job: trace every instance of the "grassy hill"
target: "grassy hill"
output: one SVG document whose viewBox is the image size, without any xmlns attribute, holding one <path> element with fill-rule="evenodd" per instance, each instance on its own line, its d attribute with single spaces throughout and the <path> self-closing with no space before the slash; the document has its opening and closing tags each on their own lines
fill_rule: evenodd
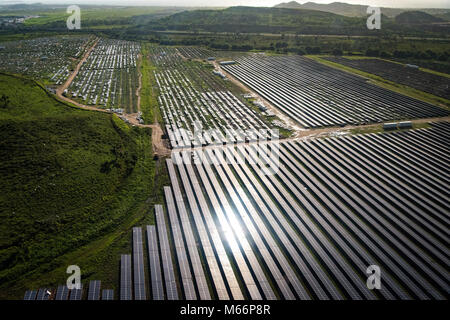
<svg viewBox="0 0 450 320">
<path fill-rule="evenodd" d="M 445 20 L 426 13 L 421 11 L 409 11 L 399 14 L 395 19 L 396 23 L 403 24 L 427 24 L 444 22 Z"/>
<path fill-rule="evenodd" d="M 81 13 L 82 16 L 81 21 L 82 29 L 97 29 L 102 30 L 112 28 L 121 28 L 138 23 L 141 19 L 150 20 L 157 19 L 179 12 L 191 9 L 182 7 L 132 6 L 110 6 L 88 5 L 80 5 Z M 70 14 L 66 12 L 68 5 L 51 5 L 35 4 L 33 5 L 22 4 L 18 5 L 0 6 L 0 17 L 4 15 L 11 16 L 24 16 L 31 15 L 39 17 L 27 19 L 22 27 L 28 30 L 56 29 L 61 30 L 66 29 L 66 21 Z"/>
<path fill-rule="evenodd" d="M 280 8 L 233 7 L 222 10 L 203 10 L 187 11 L 175 14 L 152 23 L 150 27 L 155 28 L 173 30 L 193 30 L 219 32 L 245 32 L 249 33 L 256 32 L 276 33 L 285 32 L 328 32 L 343 33 L 348 32 L 357 28 L 360 29 L 365 29 L 365 20 L 358 18 L 353 18 L 345 17 L 326 12 L 307 10 L 296 10 Z"/>
<path fill-rule="evenodd" d="M 368 5 L 363 5 L 351 4 L 340 2 L 335 2 L 327 4 L 323 4 L 311 2 L 301 4 L 295 1 L 289 1 L 291 2 L 281 3 L 273 7 L 280 8 L 303 9 L 323 11 L 351 17 L 366 17 L 368 12 L 366 12 Z M 413 9 L 401 8 L 388 8 L 384 7 L 380 9 L 384 15 L 390 18 L 393 18 L 400 14 L 404 12 L 410 11 Z M 420 10 L 431 15 L 440 15 L 445 14 L 450 12 L 450 9 L 427 9 L 425 8 Z"/>
<path fill-rule="evenodd" d="M 448 26 L 428 25 L 421 25 L 401 24 L 383 14 L 381 30 L 370 31 L 367 27 L 367 15 L 363 17 L 349 17 L 323 11 L 285 8 L 231 7 L 223 10 L 196 10 L 180 12 L 158 20 L 128 30 L 127 32 L 135 35 L 148 33 L 152 31 L 204 32 L 255 33 L 278 34 L 282 33 L 320 35 L 341 35 L 364 36 L 384 35 L 389 36 L 395 35 L 410 36 L 445 37 L 448 33 Z"/>
<path fill-rule="evenodd" d="M 18 77 L 0 74 L 0 133 L 0 174 L 2 178 L 0 191 L 0 298 L 22 298 L 25 289 L 64 283 L 66 277 L 65 268 L 71 264 L 80 265 L 84 279 L 98 278 L 113 287 L 117 282 L 118 255 L 129 247 L 129 229 L 136 223 L 144 219 L 150 224 L 152 219 L 148 213 L 151 203 L 162 201 L 156 193 L 153 198 L 155 163 L 151 154 L 151 129 L 130 128 L 114 115 L 77 109 L 57 101 L 33 81 Z"/>
</svg>

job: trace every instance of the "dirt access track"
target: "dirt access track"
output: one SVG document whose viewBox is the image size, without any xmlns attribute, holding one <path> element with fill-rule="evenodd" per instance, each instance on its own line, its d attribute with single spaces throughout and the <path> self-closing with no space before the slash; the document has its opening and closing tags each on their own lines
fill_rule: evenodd
<svg viewBox="0 0 450 320">
<path fill-rule="evenodd" d="M 154 155 L 161 156 L 170 156 L 171 151 L 165 144 L 162 138 L 164 133 L 159 124 L 160 123 L 148 124 L 140 124 L 136 118 L 136 114 L 124 114 L 123 116 L 133 125 L 140 127 L 148 127 L 152 129 L 152 147 Z M 60 99 L 83 109 L 100 112 L 111 113 L 104 109 L 93 106 L 88 106 L 75 101 L 63 95 L 64 91 L 68 88 L 78 73 L 81 67 L 97 44 L 100 38 L 97 38 L 93 44 L 86 52 L 72 73 L 69 77 L 64 84 L 57 88 L 56 93 L 57 97 Z M 138 107 L 140 110 L 140 98 L 141 80 L 141 76 L 139 79 L 140 82 L 139 87 L 136 93 L 138 94 Z"/>
</svg>

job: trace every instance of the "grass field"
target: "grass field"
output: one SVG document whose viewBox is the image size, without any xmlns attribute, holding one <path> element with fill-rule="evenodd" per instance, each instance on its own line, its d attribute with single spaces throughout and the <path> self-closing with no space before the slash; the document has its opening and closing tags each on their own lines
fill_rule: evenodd
<svg viewBox="0 0 450 320">
<path fill-rule="evenodd" d="M 154 72 L 156 68 L 151 62 L 149 58 L 149 43 L 143 42 L 141 45 L 141 52 L 140 71 L 142 75 L 142 87 L 140 92 L 141 94 L 141 109 L 145 123 L 150 124 L 158 121 L 163 124 L 160 113 L 157 98 L 158 94 L 157 89 L 156 82 L 154 78 Z"/>
<path fill-rule="evenodd" d="M 153 223 L 153 215 L 149 213 L 155 203 L 162 203 L 161 185 L 168 183 L 163 160 L 153 161 L 151 146 L 151 129 L 130 128 L 114 115 L 82 110 L 65 105 L 46 93 L 37 83 L 27 79 L 0 74 L 0 92 L 7 97 L 7 102 L 0 103 L 0 171 L 2 178 L 0 189 L 0 217 L 2 221 L 0 228 L 0 299 L 22 298 L 25 289 L 47 286 L 52 287 L 65 282 L 67 266 L 73 264 L 81 266 L 83 280 L 100 279 L 106 287 L 115 288 L 118 283 L 119 254 L 129 252 L 131 226 Z"/>
</svg>

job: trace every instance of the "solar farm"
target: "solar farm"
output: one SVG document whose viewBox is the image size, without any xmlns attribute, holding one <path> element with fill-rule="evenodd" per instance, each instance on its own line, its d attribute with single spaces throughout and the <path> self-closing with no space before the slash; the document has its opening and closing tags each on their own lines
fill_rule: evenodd
<svg viewBox="0 0 450 320">
<path fill-rule="evenodd" d="M 87 36 L 73 38 L 72 42 L 63 37 L 45 38 L 9 43 L 0 53 L 7 63 L 1 66 L 7 71 L 43 77 L 58 88 L 57 97 L 91 111 L 120 113 L 123 117 L 111 117 L 116 130 L 126 132 L 133 126 L 152 130 L 152 149 L 144 155 L 162 164 L 165 175 L 158 200 L 144 210 L 145 218 L 135 220 L 120 235 L 128 245 L 122 246 L 114 264 L 105 267 L 118 272 L 115 281 L 86 276 L 80 289 L 70 289 L 60 282 L 25 291 L 24 300 L 409 300 L 447 300 L 450 289 L 448 238 L 449 214 L 449 148 L 450 132 L 449 109 L 382 87 L 358 75 L 343 71 L 301 55 L 277 55 L 216 51 L 204 48 L 183 46 L 175 47 Z M 141 116 L 140 101 L 142 88 L 155 95 L 155 123 L 130 122 L 131 117 Z M 380 266 L 383 286 L 375 290 L 368 287 L 368 266 Z M 30 61 L 21 63 L 12 55 L 14 45 L 29 48 L 21 51 Z M 402 79 L 386 78 L 415 87 L 419 80 L 406 73 Z M 422 89 L 445 97 L 448 90 L 434 85 Z M 157 137 L 165 152 L 156 150 Z M 43 52 L 36 49 L 41 43 L 48 44 Z M 50 63 L 41 63 L 44 52 Z M 142 74 L 151 69 L 150 80 Z M 350 64 L 372 73 L 372 69 Z M 347 60 L 329 58 L 340 63 Z"/>
<path fill-rule="evenodd" d="M 261 175 L 262 162 L 271 164 L 270 151 L 255 145 L 226 146 L 222 153 L 213 148 L 195 151 L 175 151 L 167 162 L 171 185 L 164 188 L 165 206 L 155 206 L 156 226 L 146 226 L 147 237 L 143 236 L 141 227 L 133 228 L 133 254 L 121 256 L 120 299 L 189 300 L 232 300 L 317 299 L 321 300 L 364 299 L 444 299 L 448 292 L 448 252 L 447 248 L 448 204 L 448 140 L 450 136 L 450 122 L 439 122 L 426 129 L 378 134 L 358 135 L 335 138 L 280 142 L 278 170 L 274 175 Z M 382 266 L 383 285 L 380 290 L 369 290 L 366 284 L 366 268 L 374 264 Z M 100 300 L 100 281 L 90 281 L 87 296 L 89 300 Z M 27 292 L 24 299 L 49 299 L 48 288 Z M 56 299 L 68 299 L 68 291 L 58 286 Z M 203 152 L 209 163 L 194 161 Z M 254 161 L 224 161 L 239 158 L 253 159 Z M 110 297 L 103 292 L 102 299 Z"/>
<path fill-rule="evenodd" d="M 155 77 L 160 93 L 158 99 L 167 132 L 172 148 L 178 148 L 249 141 L 255 141 L 259 139 L 269 139 L 272 135 L 269 130 L 274 127 L 272 123 L 246 103 L 242 96 L 237 96 L 228 89 L 223 80 L 199 63 L 183 61 L 182 54 L 186 54 L 189 58 L 207 56 L 201 51 L 185 49 L 176 50 L 169 48 L 152 47 L 151 59 L 158 69 L 155 73 Z M 196 132 L 204 131 L 210 131 L 209 135 L 196 136 Z M 267 133 L 260 133 L 264 129 Z"/>
<path fill-rule="evenodd" d="M 81 58 L 94 37 L 84 36 L 73 37 L 69 36 L 60 36 L 58 37 L 50 37 L 0 43 L 0 47 L 4 48 L 0 52 L 0 71 L 16 74 L 22 74 L 39 79 L 43 79 L 58 85 L 62 84 L 69 76 L 77 59 Z"/>
<path fill-rule="evenodd" d="M 94 105 L 105 108 L 116 109 L 122 109 L 129 113 L 137 113 L 137 96 L 136 92 L 139 83 L 138 78 L 137 65 L 138 57 L 140 53 L 140 44 L 133 42 L 117 40 L 101 39 L 97 44 L 89 56 L 87 60 L 82 66 L 80 71 L 65 92 L 66 96 L 87 105 Z"/>
<path fill-rule="evenodd" d="M 391 120 L 440 117 L 448 115 L 448 111 L 444 111 L 440 108 L 377 86 L 367 82 L 367 79 L 323 65 L 309 58 L 297 56 L 275 56 L 269 57 L 258 55 L 259 56 L 244 57 L 237 59 L 237 64 L 222 66 L 223 69 L 241 81 L 268 101 L 306 128 L 315 128 L 327 126 L 340 126 L 383 122 Z"/>
<path fill-rule="evenodd" d="M 386 79 L 418 89 L 434 95 L 448 99 L 450 98 L 450 78 L 425 72 L 419 69 L 419 67 L 415 65 L 405 65 L 377 59 L 349 59 L 341 57 L 326 57 L 327 60 L 380 76 Z"/>
</svg>

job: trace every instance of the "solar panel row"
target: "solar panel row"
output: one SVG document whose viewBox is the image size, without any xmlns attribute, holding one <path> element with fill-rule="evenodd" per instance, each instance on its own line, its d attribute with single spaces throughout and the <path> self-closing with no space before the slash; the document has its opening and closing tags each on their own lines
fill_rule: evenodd
<svg viewBox="0 0 450 320">
<path fill-rule="evenodd" d="M 163 281 L 161 271 L 161 264 L 159 251 L 158 247 L 157 236 L 155 226 L 148 225 L 147 228 L 147 233 L 148 253 L 150 272 L 151 281 L 152 297 L 153 300 L 164 300 L 164 296 Z"/>
<path fill-rule="evenodd" d="M 121 257 L 121 264 L 120 291 L 120 300 L 132 300 L 132 283 L 131 276 L 132 278 L 131 269 L 131 255 L 126 254 L 122 254 Z"/>
<path fill-rule="evenodd" d="M 100 295 L 101 281 L 99 280 L 91 280 L 89 283 L 88 296 L 88 300 L 100 300 Z"/>
<path fill-rule="evenodd" d="M 140 227 L 133 227 L 133 259 L 134 281 L 134 300 L 146 300 L 146 293 L 144 261 L 142 230 Z"/>
<path fill-rule="evenodd" d="M 201 241 L 207 264 L 212 266 L 209 275 L 214 293 L 219 296 L 215 283 L 223 283 L 228 293 L 232 292 L 228 276 L 214 279 L 213 273 L 228 268 L 227 259 L 220 259 L 221 242 L 226 241 L 226 253 L 232 256 L 235 267 L 234 275 L 240 278 L 248 298 L 353 299 L 443 299 L 449 291 L 448 255 L 449 191 L 447 182 L 450 175 L 448 162 L 450 130 L 450 123 L 437 123 L 430 129 L 377 135 L 373 134 L 295 142 L 287 141 L 280 144 L 278 170 L 275 175 L 261 175 L 262 163 L 277 164 L 269 151 L 254 144 L 225 148 L 225 154 L 230 157 L 240 158 L 244 156 L 254 161 L 226 163 L 212 147 L 203 149 L 211 161 L 193 165 L 181 162 L 181 156 L 189 159 L 194 155 L 188 151 L 175 152 L 167 163 L 174 193 L 186 195 L 186 204 L 180 205 L 193 219 L 191 226 Z M 383 273 L 381 289 L 375 291 L 367 289 L 367 267 L 373 264 L 379 265 Z M 169 187 L 165 194 L 172 197 Z M 214 252 L 214 260 L 207 252 Z M 178 201 L 184 201 L 180 195 Z"/>
<path fill-rule="evenodd" d="M 25 300 L 36 300 L 37 292 L 36 290 L 28 290 L 25 292 L 24 299 Z"/>
<path fill-rule="evenodd" d="M 102 300 L 114 300 L 114 290 L 110 289 L 103 289 L 102 292 Z"/>
<path fill-rule="evenodd" d="M 205 228 L 200 210 L 197 204 L 194 193 L 191 188 L 188 176 L 184 168 L 179 166 L 181 179 L 185 192 L 188 198 L 188 204 L 191 210 L 197 229 L 208 266 L 208 270 L 213 280 L 213 286 L 216 292 L 218 299 L 223 300 L 230 300 L 225 283 L 222 277 L 221 270 L 215 257 L 215 253 L 208 236 L 209 232 Z M 225 253 L 222 243 L 220 242 L 219 246 L 221 246 L 221 259 L 229 269 L 226 275 L 230 281 L 233 289 L 232 293 L 235 299 L 244 299 L 238 284 Z M 181 195 L 181 190 L 177 180 L 173 163 L 171 160 L 167 160 L 167 164 L 172 183 L 172 188 L 175 190 L 175 194 Z M 207 207 L 206 203 L 202 203 L 201 206 L 204 210 Z M 215 242 L 220 241 L 216 236 Z M 178 163 L 179 159 L 175 159 Z"/>
<path fill-rule="evenodd" d="M 55 300 L 68 300 L 69 294 L 69 290 L 67 286 L 65 285 L 59 285 L 57 289 L 56 294 Z"/>
<path fill-rule="evenodd" d="M 192 273 L 187 254 L 182 233 L 181 226 L 180 226 L 174 201 L 170 187 L 164 187 L 165 199 L 167 205 L 167 209 L 169 216 L 173 239 L 182 283 L 184 291 L 184 295 L 186 300 L 197 300 L 197 295 L 193 280 Z"/>
<path fill-rule="evenodd" d="M 155 205 L 155 214 L 157 225 L 160 244 L 161 257 L 165 282 L 166 294 L 168 300 L 178 300 L 179 298 L 173 265 L 172 256 L 167 233 L 167 227 L 162 206 L 160 205 Z"/>
<path fill-rule="evenodd" d="M 83 295 L 83 286 L 82 283 L 80 289 L 74 289 L 70 290 L 70 300 L 81 300 Z"/>
<path fill-rule="evenodd" d="M 38 291 L 37 295 L 36 300 L 49 300 L 51 295 L 51 292 L 46 288 L 40 288 Z"/>
<path fill-rule="evenodd" d="M 174 193 L 183 231 L 184 238 L 186 242 L 191 263 L 196 282 L 198 292 L 201 300 L 211 300 L 211 295 L 208 286 L 197 246 L 196 240 L 193 233 L 190 221 L 181 191 L 178 183 L 173 165 L 170 159 L 167 159 L 167 164 L 170 177 L 172 182 L 172 186 Z M 222 297 L 226 295 L 225 299 L 229 299 L 224 286 L 222 278 L 218 273 L 218 269 L 215 270 L 216 286 Z M 203 234 L 203 238 L 205 241 L 206 234 Z M 208 247 L 202 247 L 204 251 Z M 216 278 L 220 276 L 220 281 Z M 214 271 L 213 269 L 209 268 L 210 271 Z"/>
<path fill-rule="evenodd" d="M 231 297 L 235 300 L 240 300 L 245 299 L 240 287 L 239 283 L 227 254 L 223 243 L 210 211 L 209 207 L 196 176 L 192 165 L 188 164 L 185 166 L 178 166 L 182 179 L 183 184 L 185 191 L 188 195 L 189 202 L 188 203 L 190 207 L 196 223 L 198 231 L 200 235 L 207 259 L 212 259 L 211 250 L 218 256 L 219 261 L 217 262 L 218 266 L 225 276 L 227 288 L 231 291 Z M 215 274 L 211 272 L 217 293 L 219 299 L 225 299 L 225 295 L 219 291 L 220 285 L 216 285 Z M 214 266 L 214 260 L 208 262 L 211 267 L 208 267 L 217 272 L 217 267 Z M 213 245 L 208 244 L 207 234 L 212 238 Z M 174 155 L 177 163 L 180 163 L 176 153 Z M 207 230 L 204 229 L 203 218 L 206 224 Z M 245 264 L 241 268 L 248 270 Z M 246 278 L 246 283 L 253 281 Z M 198 209 L 196 202 L 196 196 L 198 200 Z M 191 183 L 193 189 L 191 189 Z"/>
</svg>

